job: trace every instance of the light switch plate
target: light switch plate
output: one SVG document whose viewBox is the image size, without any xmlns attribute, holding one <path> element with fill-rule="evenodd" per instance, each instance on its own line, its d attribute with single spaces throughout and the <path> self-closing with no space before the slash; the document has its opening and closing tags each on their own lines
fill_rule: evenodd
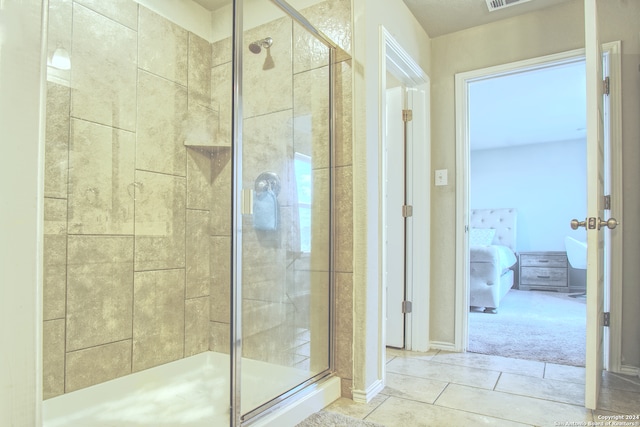
<svg viewBox="0 0 640 427">
<path fill-rule="evenodd" d="M 447 185 L 448 181 L 448 170 L 446 169 L 442 169 L 440 170 L 436 170 L 435 173 L 435 185 L 438 186 L 442 186 Z"/>
</svg>

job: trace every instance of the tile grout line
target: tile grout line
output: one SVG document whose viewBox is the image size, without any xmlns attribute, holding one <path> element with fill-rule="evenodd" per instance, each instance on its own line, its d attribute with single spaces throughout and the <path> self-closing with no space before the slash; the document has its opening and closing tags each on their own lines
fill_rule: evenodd
<svg viewBox="0 0 640 427">
<path fill-rule="evenodd" d="M 436 405 L 436 403 L 448 388 L 451 383 L 449 381 L 434 400 L 432 404 L 432 405 L 437 406 L 442 406 L 440 405 Z"/>
<path fill-rule="evenodd" d="M 504 372 L 500 371 L 498 376 L 494 385 L 492 389 L 492 391 L 498 391 L 496 390 L 498 383 L 499 383 L 503 373 Z"/>
<path fill-rule="evenodd" d="M 371 415 L 377 410 L 381 407 L 380 406 L 388 400 L 390 396 L 389 395 L 385 395 L 386 397 L 374 408 L 365 415 L 362 419 L 363 420 L 364 420 Z"/>
</svg>

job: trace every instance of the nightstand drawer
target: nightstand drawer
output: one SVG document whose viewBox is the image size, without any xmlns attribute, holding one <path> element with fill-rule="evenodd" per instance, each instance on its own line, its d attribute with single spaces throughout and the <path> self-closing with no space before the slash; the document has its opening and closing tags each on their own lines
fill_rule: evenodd
<svg viewBox="0 0 640 427">
<path fill-rule="evenodd" d="M 520 258 L 521 267 L 567 267 L 567 260 L 566 256 L 562 255 L 534 254 L 523 254 Z"/>
<path fill-rule="evenodd" d="M 562 268 L 531 267 L 522 267 L 521 270 L 520 283 L 524 285 L 528 285 L 547 286 L 556 287 L 560 286 L 565 287 L 567 286 L 567 270 Z"/>
</svg>

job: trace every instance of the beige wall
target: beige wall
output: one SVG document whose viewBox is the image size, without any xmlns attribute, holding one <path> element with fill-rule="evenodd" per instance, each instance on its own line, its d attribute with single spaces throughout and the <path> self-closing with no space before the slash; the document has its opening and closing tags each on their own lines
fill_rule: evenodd
<svg viewBox="0 0 640 427">
<path fill-rule="evenodd" d="M 355 0 L 353 13 L 354 25 L 354 108 L 353 186 L 354 190 L 354 303 L 353 311 L 354 321 L 354 390 L 362 396 L 369 396 L 373 387 L 377 387 L 381 379 L 383 362 L 381 350 L 384 346 L 380 336 L 384 322 L 380 315 L 381 289 L 381 279 L 379 267 L 380 240 L 379 208 L 379 165 L 380 119 L 379 114 L 380 84 L 379 67 L 384 58 L 380 58 L 380 25 L 384 26 L 409 55 L 429 74 L 431 66 L 430 40 L 402 1 L 374 1 Z"/>
<path fill-rule="evenodd" d="M 455 132 L 454 75 L 458 73 L 584 47 L 584 13 L 582 0 L 577 0 L 555 7 L 432 39 L 432 169 L 449 169 L 449 177 L 456 177 Z M 624 210 L 625 218 L 637 218 L 639 198 L 634 183 L 638 182 L 638 169 L 633 161 L 639 157 L 637 116 L 640 112 L 638 97 L 630 94 L 638 94 L 637 68 L 638 64 L 638 21 L 640 17 L 640 3 L 615 0 L 607 3 L 607 8 L 602 13 L 601 41 L 622 40 L 623 84 L 623 100 Z M 442 242 L 439 247 L 432 247 L 431 296 L 431 340 L 447 343 L 454 343 L 455 293 L 455 218 L 456 184 L 454 178 L 448 186 L 432 187 L 432 242 Z M 640 322 L 635 308 L 640 300 L 640 293 L 636 279 L 640 273 L 638 263 L 634 261 L 639 250 L 638 225 L 627 220 L 624 237 L 623 292 L 623 364 L 640 365 L 640 338 L 637 327 Z"/>
<path fill-rule="evenodd" d="M 599 13 L 601 25 L 600 39 L 604 42 L 621 40 L 622 56 L 622 121 L 623 215 L 621 232 L 623 241 L 622 264 L 622 353 L 621 364 L 640 368 L 640 312 L 637 308 L 640 304 L 640 287 L 637 282 L 640 275 L 640 265 L 637 260 L 640 253 L 640 224 L 636 220 L 640 211 L 640 194 L 637 187 L 640 182 L 640 169 L 637 164 L 640 157 L 640 119 L 640 80 L 639 75 L 640 53 L 640 2 L 619 0 L 605 2 L 607 7 L 600 8 Z"/>
</svg>

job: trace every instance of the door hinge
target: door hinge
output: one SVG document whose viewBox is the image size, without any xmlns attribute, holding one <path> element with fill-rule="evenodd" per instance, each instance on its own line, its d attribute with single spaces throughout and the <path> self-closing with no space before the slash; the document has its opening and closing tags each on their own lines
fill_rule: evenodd
<svg viewBox="0 0 640 427">
<path fill-rule="evenodd" d="M 412 120 L 412 110 L 408 109 L 404 109 L 402 112 L 402 116 L 403 122 L 408 122 Z"/>
<path fill-rule="evenodd" d="M 604 312 L 603 315 L 603 326 L 608 327 L 610 326 L 610 312 Z"/>
<path fill-rule="evenodd" d="M 605 95 L 609 95 L 610 93 L 610 76 L 609 78 L 608 76 L 604 78 L 603 83 L 603 94 Z"/>
<path fill-rule="evenodd" d="M 403 205 L 402 208 L 402 215 L 404 218 L 411 217 L 412 217 L 413 213 L 413 207 L 410 205 Z"/>
<path fill-rule="evenodd" d="M 603 209 L 606 210 L 610 210 L 611 208 L 611 196 L 609 195 L 605 195 L 604 198 L 604 205 Z"/>
<path fill-rule="evenodd" d="M 402 302 L 402 313 L 404 314 L 411 313 L 412 311 L 412 302 L 406 300 Z"/>
</svg>

